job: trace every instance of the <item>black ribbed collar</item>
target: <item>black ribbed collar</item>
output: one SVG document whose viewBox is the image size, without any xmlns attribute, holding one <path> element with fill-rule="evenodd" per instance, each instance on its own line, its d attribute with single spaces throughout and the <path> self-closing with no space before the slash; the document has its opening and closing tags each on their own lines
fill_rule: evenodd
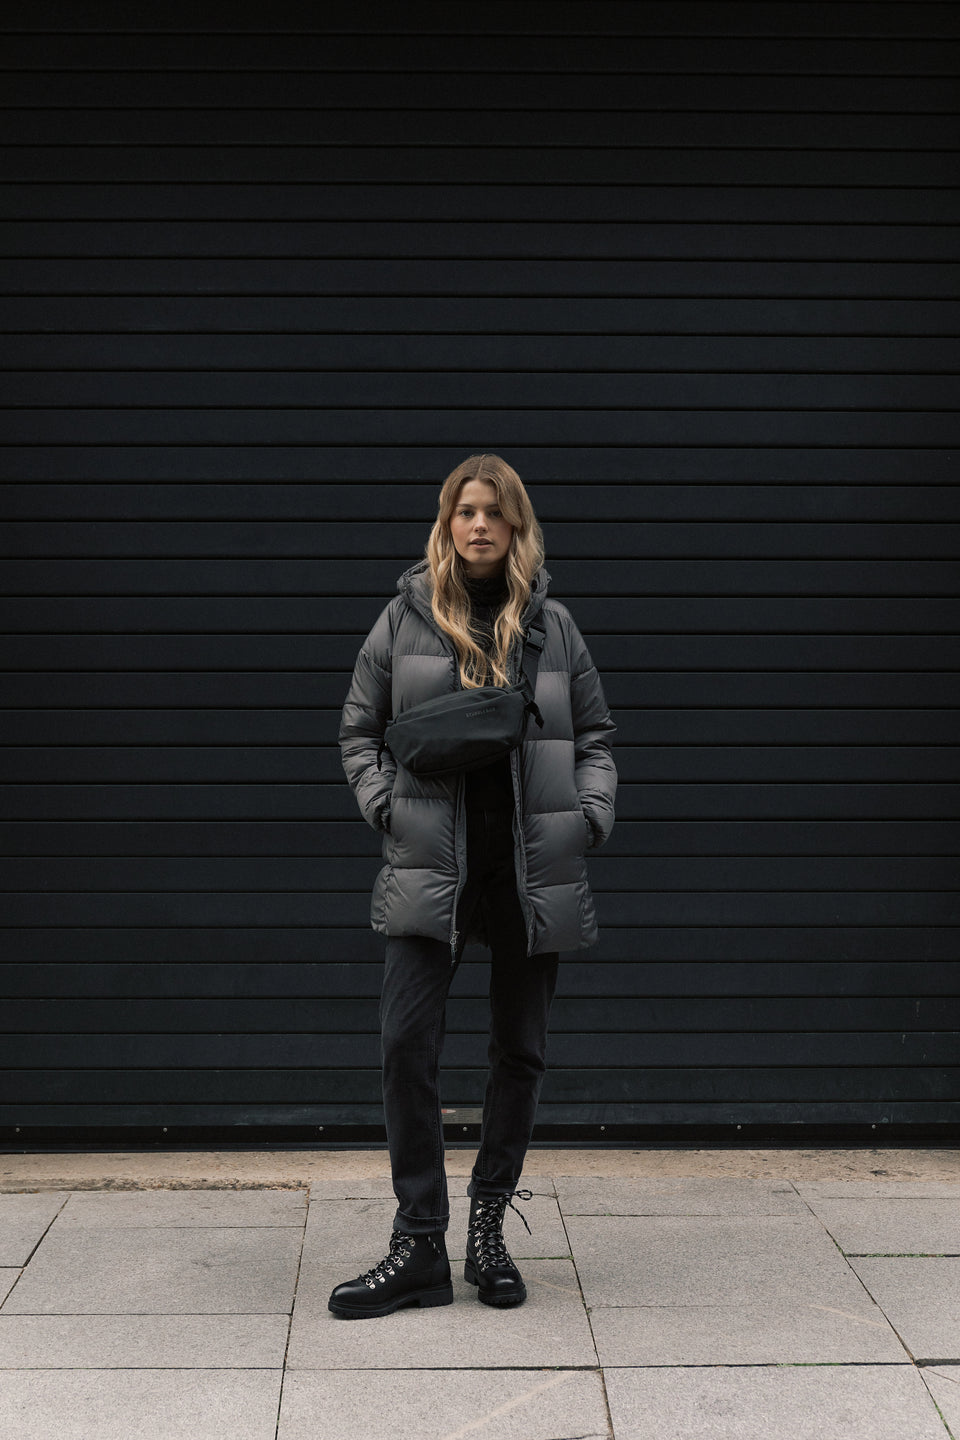
<svg viewBox="0 0 960 1440">
<path fill-rule="evenodd" d="M 493 605 L 498 604 L 508 596 L 508 586 L 505 570 L 497 574 L 487 577 L 474 577 L 464 574 L 463 581 L 472 602 L 484 605 Z"/>
</svg>

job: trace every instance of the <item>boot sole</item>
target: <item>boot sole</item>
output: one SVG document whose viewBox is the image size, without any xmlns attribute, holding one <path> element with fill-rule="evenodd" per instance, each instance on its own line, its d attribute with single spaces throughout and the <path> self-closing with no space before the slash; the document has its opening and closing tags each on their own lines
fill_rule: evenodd
<svg viewBox="0 0 960 1440">
<path fill-rule="evenodd" d="M 328 1301 L 328 1309 L 334 1314 L 342 1318 L 351 1319 L 376 1318 L 390 1314 L 403 1307 L 417 1305 L 423 1308 L 435 1307 L 453 1303 L 453 1291 L 452 1282 L 445 1285 L 427 1290 L 412 1292 L 386 1304 L 375 1308 L 361 1307 L 352 1307 Z"/>
<path fill-rule="evenodd" d="M 478 1287 L 478 1298 L 480 1302 L 499 1308 L 506 1308 L 522 1304 L 527 1299 L 527 1291 L 524 1285 L 512 1292 L 495 1294 L 485 1294 L 479 1290 L 479 1279 L 471 1262 L 467 1259 L 464 1270 L 464 1281 Z"/>
</svg>

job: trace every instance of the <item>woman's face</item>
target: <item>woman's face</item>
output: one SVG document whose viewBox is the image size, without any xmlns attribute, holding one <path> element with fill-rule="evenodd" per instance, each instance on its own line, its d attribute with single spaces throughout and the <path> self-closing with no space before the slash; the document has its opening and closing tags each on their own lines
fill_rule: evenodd
<svg viewBox="0 0 960 1440">
<path fill-rule="evenodd" d="M 469 576 L 480 579 L 494 575 L 504 567 L 514 529 L 503 516 L 499 507 L 496 489 L 490 482 L 474 479 L 462 485 L 450 523 L 451 538 Z"/>
</svg>

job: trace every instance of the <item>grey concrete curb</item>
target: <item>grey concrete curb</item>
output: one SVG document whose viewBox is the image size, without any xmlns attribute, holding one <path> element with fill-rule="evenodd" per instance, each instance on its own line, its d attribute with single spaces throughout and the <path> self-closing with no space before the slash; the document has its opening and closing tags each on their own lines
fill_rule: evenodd
<svg viewBox="0 0 960 1440">
<path fill-rule="evenodd" d="M 0 1192 L 43 1190 L 303 1188 L 325 1180 L 390 1178 L 389 1156 L 385 1149 L 322 1149 L 310 1150 L 273 1150 L 109 1151 L 37 1153 L 0 1152 Z M 524 1176 L 594 1176 L 614 1178 L 682 1177 L 805 1180 L 841 1180 L 960 1181 L 960 1149 L 666 1149 L 529 1149 L 524 1166 Z M 469 1176 L 475 1157 L 475 1147 L 447 1148 L 446 1167 L 449 1176 Z"/>
</svg>

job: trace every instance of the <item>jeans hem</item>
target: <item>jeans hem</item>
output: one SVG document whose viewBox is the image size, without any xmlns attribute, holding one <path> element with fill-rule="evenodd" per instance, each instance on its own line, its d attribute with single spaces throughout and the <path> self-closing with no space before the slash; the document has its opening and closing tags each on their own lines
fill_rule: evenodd
<svg viewBox="0 0 960 1440">
<path fill-rule="evenodd" d="M 418 1235 L 448 1230 L 450 1216 L 442 1217 L 407 1216 L 402 1210 L 398 1209 L 394 1217 L 393 1228 L 404 1233 Z"/>
<path fill-rule="evenodd" d="M 492 1198 L 499 1195 L 515 1193 L 516 1185 L 497 1184 L 472 1176 L 467 1187 L 467 1195 L 471 1198 L 477 1197 L 482 1198 Z"/>
</svg>

